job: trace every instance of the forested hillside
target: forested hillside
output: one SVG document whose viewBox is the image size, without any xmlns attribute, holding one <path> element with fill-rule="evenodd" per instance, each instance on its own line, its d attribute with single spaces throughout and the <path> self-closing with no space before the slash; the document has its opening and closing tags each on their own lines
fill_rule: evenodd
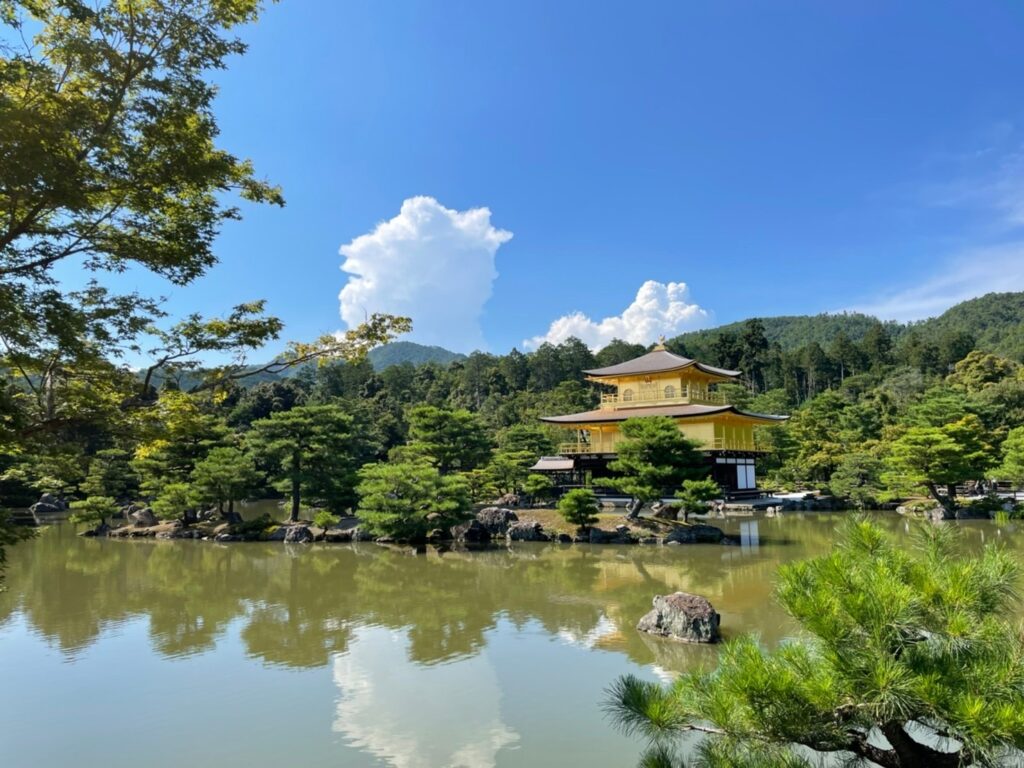
<svg viewBox="0 0 1024 768">
<path fill-rule="evenodd" d="M 382 370 L 393 365 L 404 363 L 411 363 L 415 365 L 426 363 L 437 363 L 444 364 L 465 359 L 465 355 L 453 352 L 438 346 L 429 346 L 406 341 L 398 341 L 381 346 L 370 351 L 368 358 L 375 370 Z"/>
<path fill-rule="evenodd" d="M 976 348 L 1024 362 L 1024 292 L 1013 293 L 993 293 L 958 304 L 937 317 L 910 325 L 909 329 L 918 332 L 925 338 L 934 342 L 945 334 L 960 331 L 968 333 L 974 338 Z"/>
<path fill-rule="evenodd" d="M 816 315 L 795 315 L 758 318 L 762 323 L 766 337 L 771 344 L 777 344 L 784 350 L 793 350 L 814 341 L 822 346 L 830 344 L 841 332 L 854 341 L 859 341 L 874 326 L 878 323 L 878 319 L 861 313 L 824 313 Z M 679 345 L 696 350 L 710 350 L 721 336 L 740 333 L 745 321 L 738 321 L 713 328 L 685 333 L 673 339 Z M 899 336 L 904 329 L 899 323 L 886 323 L 887 332 L 894 338 Z"/>
</svg>

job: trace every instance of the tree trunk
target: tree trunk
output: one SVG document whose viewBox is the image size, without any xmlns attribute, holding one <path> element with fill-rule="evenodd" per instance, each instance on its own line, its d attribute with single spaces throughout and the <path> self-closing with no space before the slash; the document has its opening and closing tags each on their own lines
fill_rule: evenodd
<svg viewBox="0 0 1024 768">
<path fill-rule="evenodd" d="M 937 487 L 934 483 L 929 482 L 925 485 L 933 499 L 949 513 L 954 513 L 956 508 L 955 497 L 948 496 L 944 497 L 939 493 Z"/>
<path fill-rule="evenodd" d="M 630 519 L 637 519 L 643 506 L 643 502 L 641 500 L 634 497 L 627 505 L 627 517 Z"/>
</svg>

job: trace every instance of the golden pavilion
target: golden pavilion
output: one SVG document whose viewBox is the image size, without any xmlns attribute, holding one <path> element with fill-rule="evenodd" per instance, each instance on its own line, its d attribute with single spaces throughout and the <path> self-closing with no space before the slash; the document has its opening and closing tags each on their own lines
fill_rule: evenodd
<svg viewBox="0 0 1024 768">
<path fill-rule="evenodd" d="M 724 395 L 716 390 L 717 384 L 736 380 L 742 372 L 713 367 L 672 353 L 660 342 L 651 352 L 634 359 L 608 367 L 584 371 L 588 380 L 607 387 L 597 409 L 579 413 L 542 417 L 543 421 L 571 431 L 574 439 L 559 446 L 559 457 L 545 457 L 533 468 L 540 471 L 589 472 L 594 479 L 607 474 L 607 463 L 615 458 L 617 445 L 622 436 L 618 425 L 627 419 L 648 416 L 667 416 L 673 418 L 686 436 L 700 444 L 711 467 L 712 477 L 728 492 L 756 491 L 755 457 L 760 450 L 755 439 L 754 427 L 778 424 L 789 417 L 745 412 L 726 402 Z"/>
</svg>

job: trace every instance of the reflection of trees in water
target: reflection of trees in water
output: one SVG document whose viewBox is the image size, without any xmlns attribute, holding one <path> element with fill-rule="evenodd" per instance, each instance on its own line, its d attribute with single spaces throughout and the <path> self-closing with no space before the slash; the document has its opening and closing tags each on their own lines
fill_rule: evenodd
<svg viewBox="0 0 1024 768">
<path fill-rule="evenodd" d="M 644 637 L 633 629 L 655 595 L 684 589 L 707 596 L 722 614 L 725 635 L 755 630 L 772 645 L 794 630 L 771 598 L 777 564 L 826 550 L 831 540 L 835 518 L 811 515 L 758 521 L 760 548 L 705 545 L 673 547 L 521 546 L 514 549 L 412 556 L 372 545 L 291 547 L 278 544 L 216 545 L 204 542 L 104 541 L 78 538 L 69 525 L 46 530 L 37 540 L 13 549 L 6 593 L 0 595 L 0 621 L 21 610 L 30 626 L 67 653 L 88 646 L 106 627 L 136 617 L 147 616 L 155 649 L 172 656 L 209 650 L 234 619 L 243 622 L 241 636 L 250 654 L 269 663 L 304 667 L 325 665 L 332 655 L 345 650 L 355 626 L 377 625 L 407 634 L 409 658 L 423 665 L 478 653 L 501 616 L 521 628 L 532 621 L 550 634 L 625 653 L 635 661 L 677 671 L 713 659 L 714 650 L 681 646 Z M 992 525 L 967 526 L 968 547 L 998 535 Z M 998 536 L 1019 551 L 1018 537 L 1009 532 Z M 903 520 L 892 519 L 891 526 L 901 532 Z"/>
</svg>

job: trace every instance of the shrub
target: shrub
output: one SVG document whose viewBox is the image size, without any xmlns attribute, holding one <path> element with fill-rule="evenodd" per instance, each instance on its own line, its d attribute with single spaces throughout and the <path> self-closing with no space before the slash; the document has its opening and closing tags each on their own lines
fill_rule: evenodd
<svg viewBox="0 0 1024 768">
<path fill-rule="evenodd" d="M 680 506 L 684 514 L 684 518 L 690 514 L 696 514 L 706 511 L 708 502 L 721 496 L 721 489 L 717 482 L 711 479 L 703 479 L 699 480 L 685 480 L 676 495 L 680 502 Z"/>
<path fill-rule="evenodd" d="M 195 507 L 195 498 L 191 487 L 186 483 L 167 483 L 162 489 L 151 505 L 152 511 L 158 518 L 166 520 L 185 517 L 187 512 Z"/>
<path fill-rule="evenodd" d="M 541 502 L 550 500 L 555 494 L 555 486 L 552 480 L 548 476 L 534 473 L 529 475 L 524 482 L 524 491 L 532 500 Z"/>
<path fill-rule="evenodd" d="M 598 521 L 599 504 L 595 495 L 590 489 L 573 489 L 563 495 L 558 504 L 558 510 L 562 517 L 569 523 L 584 529 L 588 528 Z"/>
<path fill-rule="evenodd" d="M 320 528 L 327 529 L 337 525 L 341 518 L 327 510 L 320 510 L 315 515 L 313 521 L 314 525 Z"/>
<path fill-rule="evenodd" d="M 89 496 L 85 500 L 71 502 L 71 514 L 68 519 L 73 523 L 96 524 L 94 523 L 105 524 L 108 518 L 118 513 L 120 506 L 114 498 L 106 496 Z"/>
<path fill-rule="evenodd" d="M 469 517 L 470 504 L 467 484 L 462 477 L 455 475 L 442 476 L 436 468 L 423 460 L 394 463 L 380 463 L 364 466 L 359 472 L 360 481 L 357 490 L 361 498 L 359 509 L 361 528 L 376 536 L 384 536 L 405 541 L 422 540 L 430 529 L 453 525 Z"/>
</svg>

